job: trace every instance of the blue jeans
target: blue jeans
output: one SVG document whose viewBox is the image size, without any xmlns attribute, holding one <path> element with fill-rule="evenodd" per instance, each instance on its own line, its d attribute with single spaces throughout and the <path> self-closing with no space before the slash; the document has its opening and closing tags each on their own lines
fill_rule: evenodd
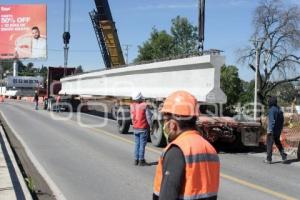
<svg viewBox="0 0 300 200">
<path fill-rule="evenodd" d="M 137 130 L 134 130 L 135 144 L 135 148 L 134 152 L 135 160 L 143 160 L 144 158 L 145 153 L 145 149 L 147 142 L 148 137 L 148 133 L 147 129 L 141 129 Z"/>
</svg>

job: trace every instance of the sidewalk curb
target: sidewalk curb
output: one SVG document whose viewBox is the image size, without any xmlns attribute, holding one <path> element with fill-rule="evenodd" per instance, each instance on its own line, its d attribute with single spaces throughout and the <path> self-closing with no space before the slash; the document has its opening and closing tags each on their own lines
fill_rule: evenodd
<svg viewBox="0 0 300 200">
<path fill-rule="evenodd" d="M 27 200 L 32 200 L 32 198 L 31 194 L 28 189 L 22 174 L 18 165 L 9 143 L 7 139 L 2 126 L 0 126 L 0 131 L 2 139 L 3 137 L 4 146 L 11 161 L 12 165 L 13 166 L 8 166 L 8 168 L 13 167 L 13 169 L 15 172 L 17 177 L 17 181 L 18 181 L 21 187 L 23 194 L 22 196 Z M 15 186 L 14 188 L 14 192 L 16 196 L 17 200 L 19 196 L 17 193 L 18 191 L 15 190 Z M 13 184 L 14 186 L 14 179 L 13 181 L 11 175 L 11 181 Z"/>
<path fill-rule="evenodd" d="M 40 175 L 45 181 L 48 185 L 52 192 L 55 198 L 61 200 L 66 200 L 65 196 L 63 194 L 50 177 L 44 168 L 39 162 L 30 150 L 29 148 L 23 140 L 18 133 L 11 125 L 7 119 L 4 115 L 2 111 L 0 111 L 0 115 L 7 125 L 11 130 L 11 131 L 22 146 L 25 152 L 25 153 L 36 169 L 37 171 Z"/>
</svg>

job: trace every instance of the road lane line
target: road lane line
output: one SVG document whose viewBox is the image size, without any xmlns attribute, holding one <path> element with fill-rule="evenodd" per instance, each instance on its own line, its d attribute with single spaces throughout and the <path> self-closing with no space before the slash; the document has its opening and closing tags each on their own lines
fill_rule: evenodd
<svg viewBox="0 0 300 200">
<path fill-rule="evenodd" d="M 287 195 L 286 194 L 277 192 L 262 186 L 243 180 L 239 178 L 222 173 L 221 172 L 221 177 L 228 180 L 239 184 L 258 191 L 262 192 L 281 199 L 288 200 L 296 200 L 298 199 Z M 88 129 L 99 133 L 104 134 L 112 138 L 131 144 L 135 144 L 134 143 L 133 141 L 122 137 L 99 128 L 98 129 L 94 128 L 86 128 Z M 150 147 L 146 147 L 147 150 L 154 153 L 161 155 L 162 151 Z M 68 124 L 70 124 L 78 126 L 78 122 L 75 121 L 71 119 L 68 119 L 68 120 L 64 122 L 72 122 Z"/>
<path fill-rule="evenodd" d="M 243 180 L 239 178 L 235 177 L 222 173 L 221 172 L 220 176 L 225 179 L 239 184 L 255 190 L 262 192 L 281 199 L 286 200 L 296 200 L 298 199 L 287 195 L 286 194 L 277 192 L 262 186 Z M 128 139 L 118 136 L 114 134 L 101 129 L 90 128 L 90 130 L 98 132 L 106 135 L 118 140 L 123 141 L 127 143 L 134 144 L 134 142 Z M 154 153 L 161 155 L 162 151 L 160 151 L 156 149 L 150 147 L 146 147 L 146 149 Z"/>
<path fill-rule="evenodd" d="M 235 177 L 221 173 L 221 177 L 223 178 L 239 184 L 242 185 L 246 186 L 253 189 L 257 190 L 261 192 L 266 193 L 275 197 L 286 200 L 297 200 L 297 198 L 292 197 L 282 193 L 277 192 L 256 184 L 251 183 Z"/>
</svg>

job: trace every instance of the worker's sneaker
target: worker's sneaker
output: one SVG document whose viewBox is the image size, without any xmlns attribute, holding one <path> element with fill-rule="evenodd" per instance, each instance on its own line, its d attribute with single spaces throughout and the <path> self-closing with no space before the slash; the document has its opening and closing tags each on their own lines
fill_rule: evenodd
<svg viewBox="0 0 300 200">
<path fill-rule="evenodd" d="M 139 160 L 134 160 L 134 165 L 138 165 L 139 164 Z"/>
<path fill-rule="evenodd" d="M 282 160 L 284 163 L 287 159 L 287 154 L 283 152 L 284 153 L 281 153 Z"/>
<path fill-rule="evenodd" d="M 149 166 L 149 164 L 143 159 L 144 160 L 139 160 L 139 161 L 138 165 L 141 166 Z"/>
<path fill-rule="evenodd" d="M 266 158 L 263 162 L 267 164 L 272 164 L 272 161 L 267 159 Z"/>
</svg>

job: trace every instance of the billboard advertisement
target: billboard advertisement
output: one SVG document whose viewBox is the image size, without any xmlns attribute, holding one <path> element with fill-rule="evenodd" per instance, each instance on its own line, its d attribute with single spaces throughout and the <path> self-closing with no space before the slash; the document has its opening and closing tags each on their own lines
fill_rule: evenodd
<svg viewBox="0 0 300 200">
<path fill-rule="evenodd" d="M 0 59 L 10 59 L 14 58 L 25 59 L 47 59 L 47 31 L 46 20 L 47 16 L 46 11 L 47 10 L 46 5 L 42 4 L 19 4 L 17 5 L 0 5 Z"/>
</svg>

